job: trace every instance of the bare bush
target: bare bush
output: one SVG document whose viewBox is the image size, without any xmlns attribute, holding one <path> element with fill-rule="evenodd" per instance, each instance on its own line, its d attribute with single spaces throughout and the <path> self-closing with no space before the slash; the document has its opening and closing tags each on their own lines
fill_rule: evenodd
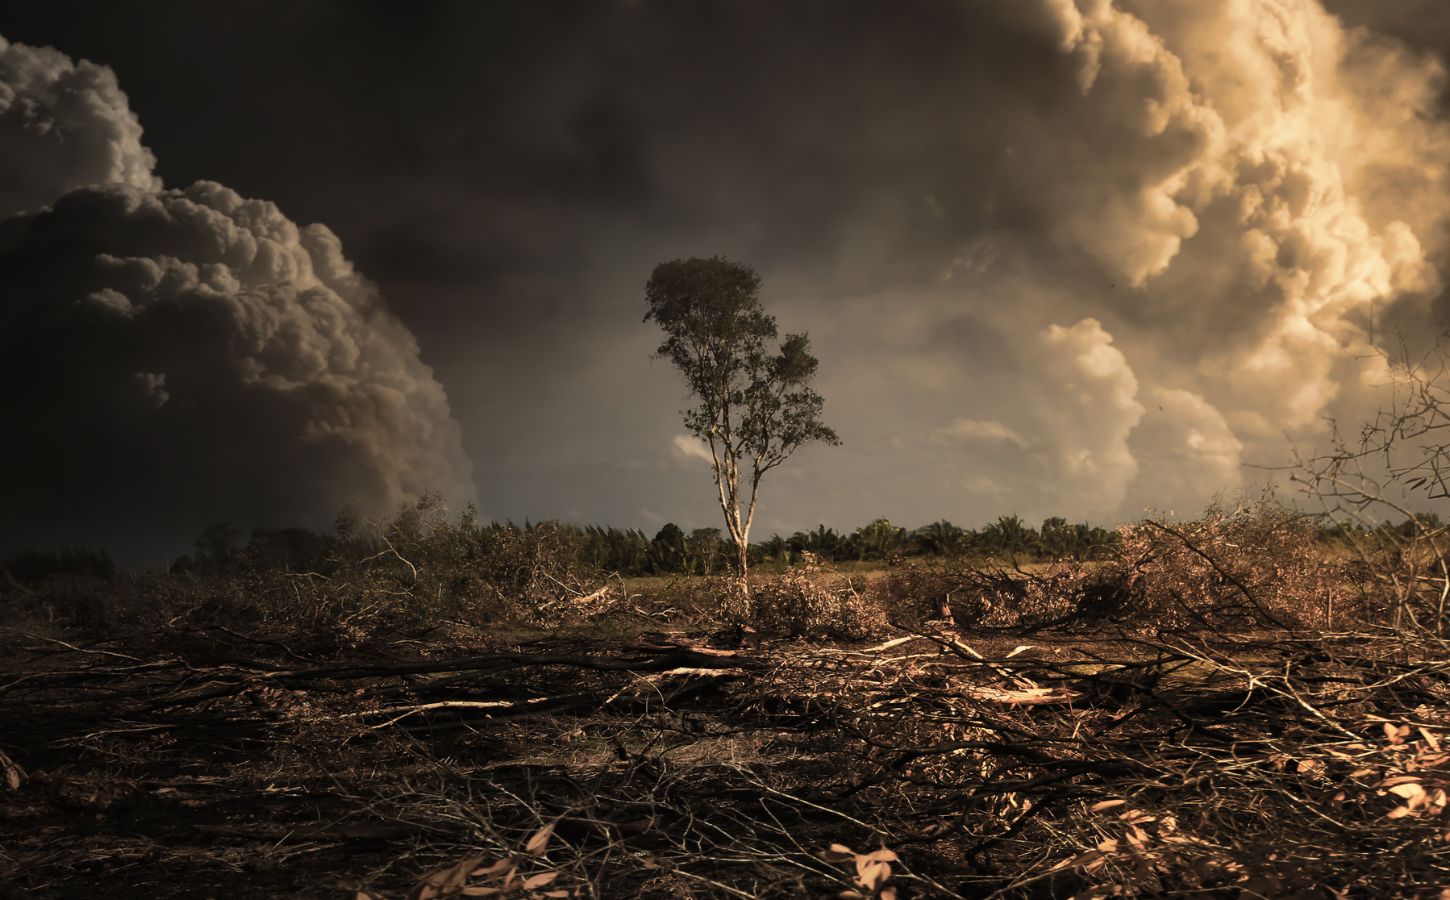
<svg viewBox="0 0 1450 900">
<path fill-rule="evenodd" d="M 1397 634 L 1430 635 L 1442 640 L 1447 632 L 1447 600 L 1450 596 L 1450 528 L 1426 508 L 1447 499 L 1446 461 L 1450 459 L 1450 397 L 1445 384 L 1447 357 L 1442 343 L 1432 355 L 1433 362 L 1392 364 L 1391 403 L 1352 440 L 1336 430 L 1330 452 L 1298 461 L 1292 476 L 1312 502 L 1319 503 L 1338 540 L 1352 558 L 1361 576 L 1363 603 Z"/>
<path fill-rule="evenodd" d="M 1327 627 L 1366 614 L 1360 571 L 1345 554 L 1323 539 L 1317 522 L 1270 499 L 1209 509 L 1201 519 L 1184 523 L 1150 520 L 1118 529 L 1118 540 L 1095 562 L 1050 564 L 1025 568 L 962 561 L 892 572 L 874 588 L 897 623 L 914 628 L 931 619 L 946 619 L 959 626 L 1004 629 L 1113 624 L 1155 628 L 1210 627 Z"/>
<path fill-rule="evenodd" d="M 1321 537 L 1316 521 L 1269 498 L 1253 503 L 1211 507 L 1202 518 L 1185 524 L 1151 520 L 1123 530 L 1119 548 L 1096 574 L 1101 582 L 1121 586 L 1113 600 L 1128 618 L 1166 627 L 1333 627 L 1337 621 L 1351 621 L 1362 612 L 1353 570 Z"/>
<path fill-rule="evenodd" d="M 757 585 L 750 599 L 749 624 L 764 634 L 811 638 L 857 639 L 881 635 L 887 622 L 878 604 L 848 583 L 832 585 L 830 576 L 813 554 L 805 553 L 802 561 L 782 574 Z"/>
</svg>

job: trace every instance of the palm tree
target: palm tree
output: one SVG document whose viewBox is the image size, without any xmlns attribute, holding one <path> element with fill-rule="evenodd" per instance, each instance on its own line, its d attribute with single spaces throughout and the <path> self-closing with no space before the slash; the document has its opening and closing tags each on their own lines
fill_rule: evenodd
<svg viewBox="0 0 1450 900">
<path fill-rule="evenodd" d="M 965 530 L 943 519 L 918 529 L 912 537 L 919 551 L 924 555 L 942 557 L 955 557 L 964 555 L 969 547 L 969 535 Z"/>
<path fill-rule="evenodd" d="M 1025 525 L 1017 515 L 999 517 L 997 521 L 986 526 L 980 534 L 981 541 L 989 551 L 1012 556 L 1026 555 L 1040 549 L 1040 538 L 1036 531 Z"/>
<path fill-rule="evenodd" d="M 821 560 L 840 561 L 845 540 L 839 533 L 821 523 L 817 528 L 809 532 L 797 532 L 787 541 L 791 551 L 798 555 L 803 552 L 810 552 Z"/>
<path fill-rule="evenodd" d="M 880 518 L 860 528 L 852 535 L 851 544 L 858 560 L 885 560 L 898 555 L 906 541 L 906 530 L 893 525 L 888 519 Z"/>
</svg>

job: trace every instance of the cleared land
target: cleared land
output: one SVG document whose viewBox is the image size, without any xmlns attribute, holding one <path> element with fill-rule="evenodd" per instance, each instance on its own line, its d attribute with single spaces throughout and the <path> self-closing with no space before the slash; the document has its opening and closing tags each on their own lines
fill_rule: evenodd
<svg viewBox="0 0 1450 900">
<path fill-rule="evenodd" d="M 0 798 L 0 881 L 12 897 L 803 897 L 1083 897 L 1179 894 L 1232 897 L 1437 896 L 1450 881 L 1450 647 L 1429 628 L 1376 626 L 1273 546 L 1268 569 L 1243 556 L 1205 562 L 1182 543 L 1158 543 L 1155 561 L 1032 572 L 944 570 L 887 572 L 868 596 L 816 571 L 788 573 L 757 585 L 758 627 L 733 627 L 714 618 L 730 599 L 706 580 L 564 591 L 532 621 L 474 623 L 431 606 L 340 644 L 338 637 L 381 592 L 427 594 L 428 583 L 278 575 L 262 582 L 189 581 L 141 614 L 76 606 L 102 589 L 13 592 L 7 600 L 20 624 L 3 632 L 0 737 L 8 781 Z M 287 610 L 342 609 L 326 621 L 287 618 Z M 955 624 L 930 618 L 948 596 Z M 1331 613 L 1343 624 L 1303 624 Z"/>
</svg>

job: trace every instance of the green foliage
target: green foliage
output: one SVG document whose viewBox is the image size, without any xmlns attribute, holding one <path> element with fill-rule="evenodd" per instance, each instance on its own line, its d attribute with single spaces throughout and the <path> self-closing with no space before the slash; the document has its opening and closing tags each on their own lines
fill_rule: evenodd
<svg viewBox="0 0 1450 900">
<path fill-rule="evenodd" d="M 966 530 L 954 525 L 946 520 L 941 520 L 916 530 L 912 537 L 915 551 L 917 555 L 936 557 L 959 557 L 965 555 L 971 547 L 971 536 Z"/>
<path fill-rule="evenodd" d="M 789 565 L 792 559 L 792 552 L 786 539 L 777 534 L 773 534 L 769 539 L 752 546 L 752 560 L 785 565 Z"/>
<path fill-rule="evenodd" d="M 1016 556 L 1028 556 L 1037 552 L 1040 548 L 1040 536 L 1029 527 L 1016 515 L 1000 517 L 984 529 L 981 536 L 982 542 L 1000 554 Z"/>
<path fill-rule="evenodd" d="M 416 566 L 461 565 L 483 550 L 526 541 L 547 541 L 563 561 L 586 572 L 626 576 L 677 575 L 712 576 L 726 571 L 731 563 L 733 544 L 716 528 L 683 529 L 674 523 L 664 524 L 652 538 L 639 529 L 551 522 L 527 523 L 480 523 L 471 508 L 454 518 L 437 497 L 424 497 L 384 524 L 372 523 L 349 509 L 339 514 L 334 536 L 300 528 L 254 529 L 247 535 L 228 523 L 211 523 L 196 537 L 194 555 L 181 557 L 172 565 L 172 572 L 205 575 L 275 572 L 329 574 L 365 558 L 404 571 L 403 557 Z M 1009 515 L 976 532 L 941 520 L 911 531 L 879 518 L 845 535 L 823 524 L 787 537 L 775 535 L 750 546 L 751 561 L 784 567 L 797 563 L 808 553 L 826 563 L 877 562 L 892 564 L 910 559 L 1011 558 L 1020 561 L 1101 559 L 1117 543 L 1118 535 L 1102 528 L 1051 517 L 1036 531 Z M 5 564 L 13 577 L 25 583 L 53 574 L 82 574 L 109 577 L 116 569 L 102 550 L 25 553 Z M 1335 539 L 1326 528 L 1323 539 Z M 1402 531 L 1414 523 L 1392 527 Z"/>
<path fill-rule="evenodd" d="M 858 529 L 850 538 L 848 544 L 855 559 L 862 561 L 888 561 L 898 558 L 908 543 L 908 535 L 905 529 L 894 526 L 888 519 L 880 518 Z"/>
<path fill-rule="evenodd" d="M 792 535 L 787 544 L 794 558 L 798 559 L 805 553 L 810 553 L 823 560 L 834 561 L 841 560 L 846 541 L 839 533 L 821 523 L 812 532 L 798 532 Z"/>
<path fill-rule="evenodd" d="M 806 334 L 788 334 L 773 353 L 768 345 L 777 338 L 776 320 L 764 311 L 759 299 L 761 279 L 752 268 L 718 257 L 675 260 L 657 265 L 646 287 L 647 321 L 655 321 L 666 334 L 657 351 L 681 372 L 698 404 L 684 412 L 685 425 L 701 440 L 729 442 L 740 454 L 751 456 L 763 470 L 779 465 L 800 445 L 813 441 L 840 443 L 836 433 L 818 419 L 824 401 L 809 385 L 818 367 Z"/>
<path fill-rule="evenodd" d="M 208 525 L 200 533 L 194 543 L 195 554 L 190 561 L 190 565 L 182 565 L 183 570 L 190 569 L 198 571 L 225 571 L 234 563 L 239 546 L 240 532 L 228 522 L 217 522 Z"/>
<path fill-rule="evenodd" d="M 650 568 L 659 572 L 679 572 L 684 570 L 687 558 L 686 536 L 679 526 L 672 522 L 664 525 L 652 540 L 650 551 Z"/>
</svg>

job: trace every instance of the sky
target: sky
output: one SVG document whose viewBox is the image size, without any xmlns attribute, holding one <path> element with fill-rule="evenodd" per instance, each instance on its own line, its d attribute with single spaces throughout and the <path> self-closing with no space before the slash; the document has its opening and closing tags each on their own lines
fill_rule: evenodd
<svg viewBox="0 0 1450 900">
<path fill-rule="evenodd" d="M 1009 513 L 1114 524 L 1155 510 L 1191 516 L 1215 496 L 1255 490 L 1268 469 L 1324 446 L 1333 420 L 1352 431 L 1384 404 L 1384 351 L 1422 353 L 1445 328 L 1449 140 L 1443 59 L 1450 50 L 1450 8 L 1435 0 L 974 0 L 730 2 L 87 2 L 11 0 L 0 9 L 0 422 L 0 546 L 101 543 L 133 557 L 179 552 L 207 522 L 326 527 L 345 504 L 379 515 L 426 491 L 494 518 L 709 527 L 719 520 L 707 469 L 678 419 L 689 400 L 644 316 L 643 284 L 661 260 L 721 254 L 756 267 L 781 330 L 810 332 L 826 414 L 843 446 L 806 448 L 765 483 L 757 534 L 886 518 L 909 527 L 943 518 L 972 527 Z"/>
</svg>

